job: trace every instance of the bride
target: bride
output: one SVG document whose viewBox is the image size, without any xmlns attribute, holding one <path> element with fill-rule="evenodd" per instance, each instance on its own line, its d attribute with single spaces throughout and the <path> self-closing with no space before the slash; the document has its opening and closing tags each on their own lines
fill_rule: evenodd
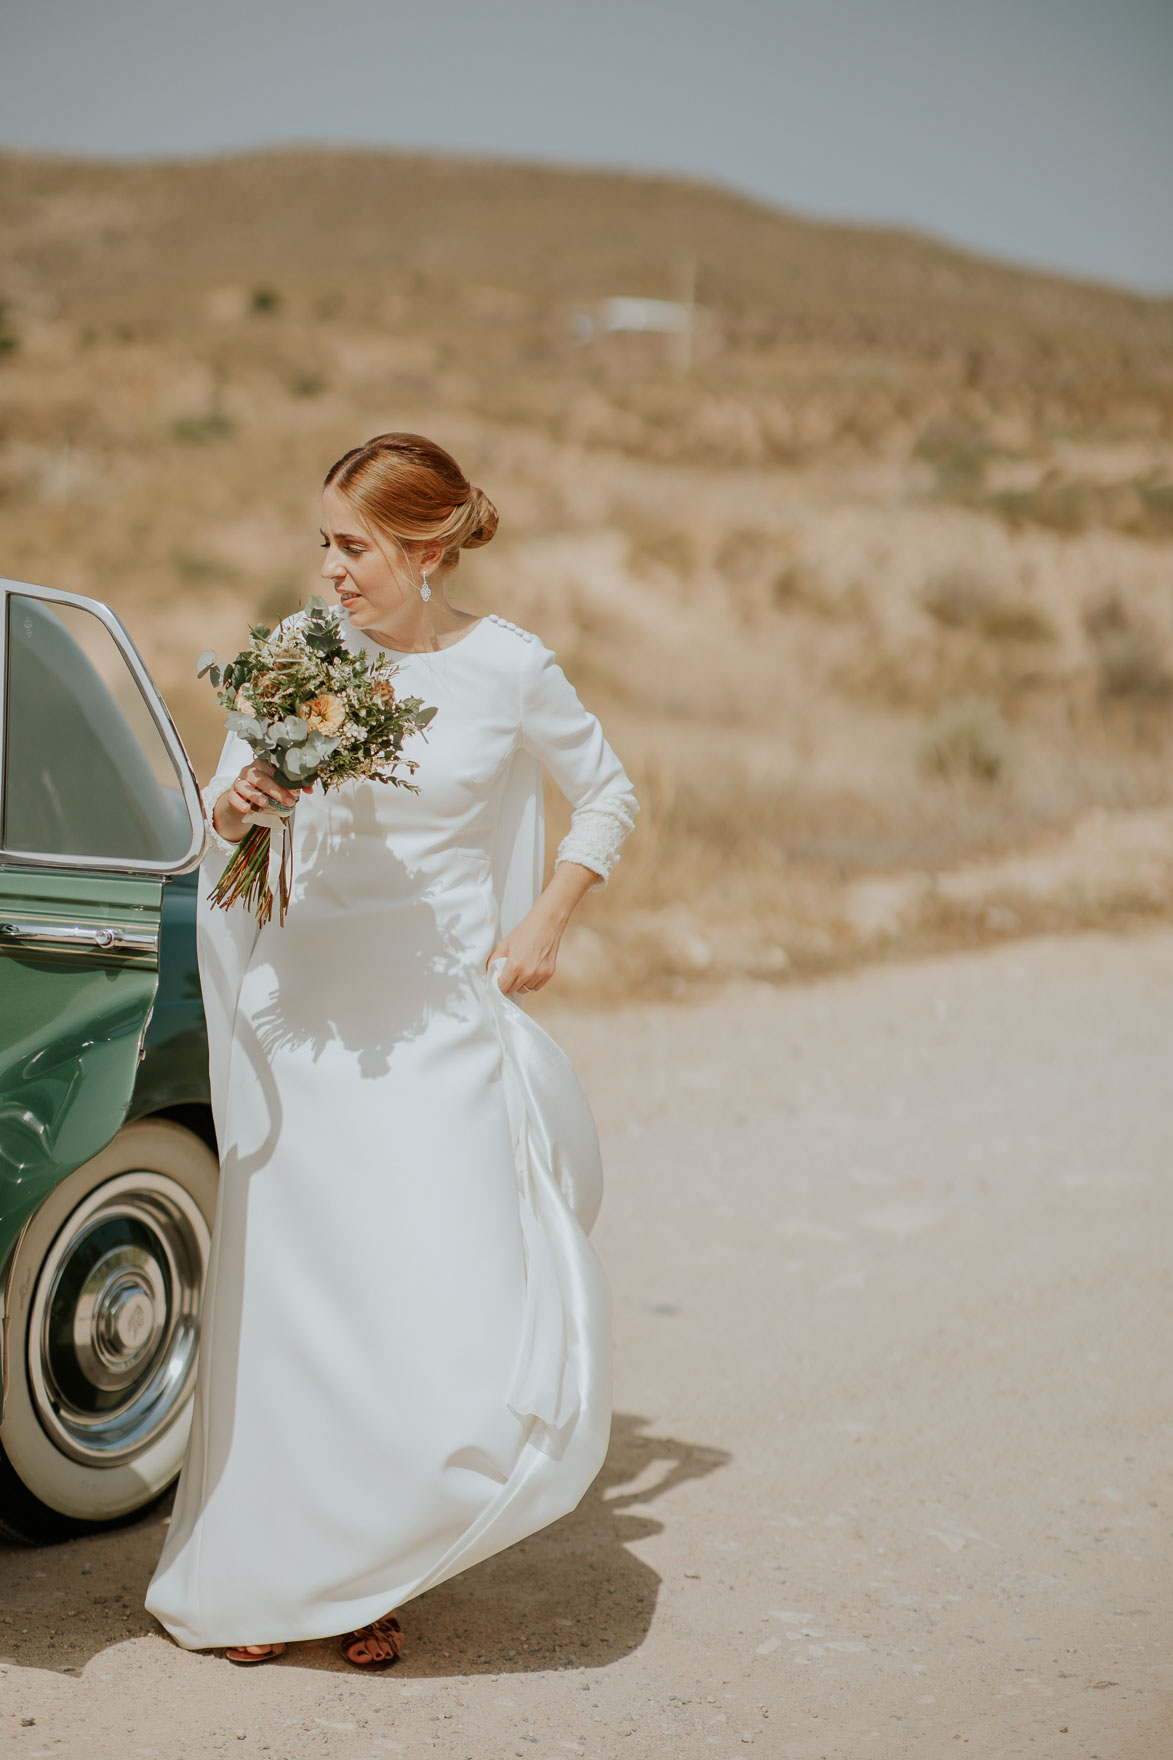
<svg viewBox="0 0 1173 1760">
<path fill-rule="evenodd" d="M 335 587 L 347 645 L 396 659 L 396 688 L 438 708 L 416 748 L 418 793 L 366 780 L 290 795 L 234 734 L 205 793 L 212 845 L 201 876 L 198 933 L 221 1175 L 191 1434 L 167 1539 L 145 1605 L 181 1645 L 256 1664 L 280 1655 L 288 1642 L 337 1635 L 350 1663 L 371 1669 L 396 1662 L 404 1645 L 397 1607 L 573 1510 L 604 1463 L 611 1423 L 610 1293 L 588 1236 L 602 1196 L 598 1141 L 588 1104 L 566 1055 L 517 1000 L 551 981 L 563 931 L 585 893 L 605 886 L 639 809 L 626 770 L 539 637 L 494 614 L 476 618 L 449 604 L 444 582 L 460 551 L 492 539 L 497 511 L 445 450 L 420 435 L 390 432 L 348 453 L 331 468 L 323 491 L 323 576 Z M 295 800 L 293 892 L 287 921 L 260 928 L 242 905 L 213 911 L 206 897 L 252 809 Z M 572 822 L 544 887 L 542 766 L 573 805 Z"/>
</svg>

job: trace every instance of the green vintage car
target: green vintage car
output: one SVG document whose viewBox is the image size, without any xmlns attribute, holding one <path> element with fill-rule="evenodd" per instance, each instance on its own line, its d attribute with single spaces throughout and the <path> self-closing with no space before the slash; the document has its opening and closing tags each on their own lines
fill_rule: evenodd
<svg viewBox="0 0 1173 1760">
<path fill-rule="evenodd" d="M 154 1501 L 179 1472 L 190 1422 L 203 1286 L 217 1192 L 218 1164 L 208 1091 L 207 1047 L 195 952 L 196 871 L 206 836 L 196 779 L 167 709 L 122 624 L 106 606 L 71 593 L 0 579 L 0 1228 L 0 1368 L 0 1530 L 24 1541 L 49 1541 L 125 1518 Z"/>
</svg>

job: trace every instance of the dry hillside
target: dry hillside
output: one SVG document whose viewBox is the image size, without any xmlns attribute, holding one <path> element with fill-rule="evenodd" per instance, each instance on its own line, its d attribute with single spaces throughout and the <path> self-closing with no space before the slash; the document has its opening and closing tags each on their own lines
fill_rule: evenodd
<svg viewBox="0 0 1173 1760">
<path fill-rule="evenodd" d="M 219 746 L 219 710 L 191 675 L 200 648 L 230 650 L 246 619 L 292 609 L 317 580 L 318 485 L 336 455 L 387 427 L 422 428 L 450 446 L 503 510 L 499 540 L 462 563 L 461 602 L 538 628 L 605 725 L 639 786 L 645 811 L 610 888 L 590 901 L 564 947 L 563 984 L 602 993 L 682 992 L 736 970 L 772 981 L 872 954 L 1163 911 L 1173 876 L 1173 582 L 1173 303 L 1018 270 L 906 234 L 803 222 L 715 187 L 681 181 L 371 152 L 283 150 L 225 159 L 130 166 L 0 154 L 0 572 L 99 595 L 121 613 L 161 682 L 201 770 Z M 683 373 L 659 336 L 591 333 L 587 320 L 610 295 L 675 296 L 694 267 L 699 311 L 692 365 Z"/>
</svg>

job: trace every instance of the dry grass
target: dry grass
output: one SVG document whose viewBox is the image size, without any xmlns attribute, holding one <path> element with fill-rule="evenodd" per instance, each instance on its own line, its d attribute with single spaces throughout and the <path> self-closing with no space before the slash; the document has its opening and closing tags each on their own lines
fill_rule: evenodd
<svg viewBox="0 0 1173 1760">
<path fill-rule="evenodd" d="M 273 621 L 316 588 L 318 486 L 329 463 L 357 439 L 389 427 L 420 427 L 448 443 L 503 510 L 500 538 L 462 564 L 461 603 L 502 612 L 543 633 L 632 771 L 644 810 L 610 886 L 586 906 L 565 945 L 564 982 L 599 995 L 669 994 L 740 972 L 771 982 L 894 951 L 1157 909 L 1160 887 L 1078 881 L 1108 860 L 1078 829 L 1103 812 L 1127 822 L 1163 810 L 1172 792 L 1167 709 L 1173 689 L 1173 305 L 972 260 L 925 239 L 794 220 L 705 185 L 321 150 L 183 165 L 116 167 L 0 154 L 0 217 L 11 252 L 0 294 L 0 526 L 7 574 L 98 594 L 120 610 L 161 682 L 198 767 L 206 772 L 220 743 L 219 713 L 191 670 L 202 647 L 231 648 L 250 617 Z M 667 294 L 679 255 L 696 253 L 707 320 L 690 377 L 674 376 L 657 337 L 575 337 L 574 313 L 609 293 Z M 1051 844 L 1071 851 L 1026 898 L 982 865 Z M 551 848 L 569 816 L 557 795 L 549 802 Z M 973 876 L 974 898 L 948 895 L 949 876 Z"/>
</svg>

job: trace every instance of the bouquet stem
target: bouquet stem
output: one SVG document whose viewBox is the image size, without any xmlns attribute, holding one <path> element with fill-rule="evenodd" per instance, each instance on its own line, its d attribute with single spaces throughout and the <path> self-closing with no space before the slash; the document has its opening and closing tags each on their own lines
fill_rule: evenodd
<svg viewBox="0 0 1173 1760">
<path fill-rule="evenodd" d="M 290 899 L 292 876 L 292 841 L 288 815 L 271 812 L 248 814 L 249 828 L 230 858 L 209 897 L 211 904 L 227 910 L 239 898 L 253 913 L 262 927 L 271 920 L 275 896 L 279 905 L 279 923 L 284 925 Z M 275 849 L 272 839 L 274 831 L 280 835 L 280 847 Z"/>
</svg>

